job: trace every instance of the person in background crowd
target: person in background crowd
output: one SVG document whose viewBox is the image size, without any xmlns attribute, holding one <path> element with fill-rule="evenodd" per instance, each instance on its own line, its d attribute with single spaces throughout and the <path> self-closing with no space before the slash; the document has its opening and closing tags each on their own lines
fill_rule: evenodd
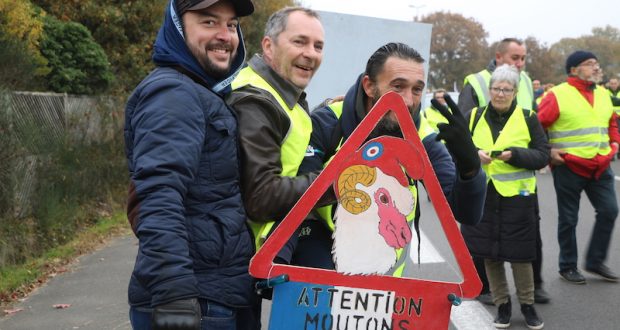
<svg viewBox="0 0 620 330">
<path fill-rule="evenodd" d="M 468 75 L 465 79 L 464 86 L 459 96 L 458 105 L 461 110 L 464 114 L 468 114 L 474 108 L 482 108 L 490 102 L 489 85 L 491 75 L 497 66 L 505 64 L 514 66 L 520 72 L 520 80 L 516 97 L 517 103 L 524 109 L 531 109 L 534 101 L 533 89 L 531 80 L 525 71 L 526 47 L 522 40 L 512 38 L 506 38 L 499 42 L 496 48 L 495 57 L 489 64 L 487 68 L 477 73 Z M 542 240 L 538 231 L 537 246 L 537 258 L 533 261 L 535 285 L 535 301 L 538 303 L 547 303 L 550 299 L 548 294 L 544 289 L 542 275 Z M 474 262 L 479 275 L 483 283 L 483 289 L 478 299 L 482 302 L 489 305 L 493 304 L 490 293 L 483 260 L 479 258 L 474 258 Z"/>
<path fill-rule="evenodd" d="M 130 180 L 127 213 L 132 228 L 139 241 L 138 254 L 129 285 L 130 318 L 133 329 L 260 329 L 260 312 L 254 308 L 256 299 L 248 265 L 254 251 L 241 197 L 237 147 L 237 126 L 235 117 L 224 101 L 224 94 L 229 91 L 231 78 L 243 67 L 245 51 L 238 18 L 253 14 L 254 6 L 250 0 L 171 0 L 166 8 L 164 22 L 155 40 L 153 59 L 156 67 L 136 88 L 128 100 L 125 113 L 125 144 Z"/>
<path fill-rule="evenodd" d="M 610 94 L 612 98 L 612 103 L 614 107 L 614 111 L 616 115 L 620 116 L 620 83 L 618 79 L 619 78 L 611 78 L 608 82 L 608 89 Z"/>
<path fill-rule="evenodd" d="M 537 104 L 539 104 L 535 101 L 538 100 L 539 96 L 540 98 L 544 92 L 544 89 L 540 81 L 536 79 L 532 81 L 533 91 L 533 98 L 534 102 L 532 104 L 532 110 L 538 111 L 537 110 Z"/>
<path fill-rule="evenodd" d="M 542 168 L 549 162 L 550 148 L 543 130 L 533 110 L 524 109 L 515 102 L 519 84 L 519 72 L 513 67 L 506 64 L 500 66 L 492 73 L 489 87 L 491 99 L 488 105 L 471 111 L 470 130 L 486 175 L 488 184 L 483 218 L 477 226 L 461 225 L 461 231 L 472 255 L 484 259 L 485 267 L 494 303 L 499 309 L 493 324 L 498 328 L 506 328 L 510 326 L 511 313 L 512 309 L 509 290 L 504 267 L 505 261 L 511 264 L 517 294 L 527 327 L 531 329 L 542 329 L 544 325 L 534 307 L 534 281 L 531 261 L 536 258 L 536 244 L 539 220 L 535 170 Z"/>
<path fill-rule="evenodd" d="M 525 71 L 526 47 L 522 40 L 514 38 L 506 38 L 499 42 L 496 48 L 495 57 L 488 65 L 487 68 L 477 73 L 470 74 L 465 78 L 463 88 L 459 96 L 458 105 L 461 110 L 466 115 L 475 107 L 484 107 L 490 102 L 490 96 L 488 90 L 490 76 L 496 67 L 505 64 L 513 65 L 520 71 L 520 78 L 519 93 L 517 96 L 517 102 L 525 109 L 531 109 L 533 99 L 534 101 L 532 82 Z"/>
<path fill-rule="evenodd" d="M 586 279 L 577 268 L 578 254 L 576 232 L 581 194 L 584 190 L 596 212 L 595 221 L 583 269 L 608 281 L 617 282 L 619 277 L 605 265 L 614 225 L 618 212 L 613 171 L 609 166 L 612 159 L 617 152 L 620 141 L 616 115 L 613 111 L 612 103 L 607 91 L 595 85 L 600 68 L 597 57 L 592 52 L 580 50 L 574 52 L 567 57 L 565 68 L 568 76 L 565 82 L 551 89 L 540 105 L 538 116 L 543 127 L 547 130 L 551 147 L 551 162 L 558 209 L 559 275 L 566 281 L 576 284 L 586 284 Z"/>
<path fill-rule="evenodd" d="M 422 113 L 424 117 L 430 126 L 438 133 L 437 125 L 440 123 L 448 123 L 447 119 L 431 104 L 430 106 L 425 109 Z M 438 89 L 433 92 L 433 99 L 437 100 L 440 104 L 446 106 L 446 102 L 444 98 L 446 91 L 443 89 Z"/>
</svg>

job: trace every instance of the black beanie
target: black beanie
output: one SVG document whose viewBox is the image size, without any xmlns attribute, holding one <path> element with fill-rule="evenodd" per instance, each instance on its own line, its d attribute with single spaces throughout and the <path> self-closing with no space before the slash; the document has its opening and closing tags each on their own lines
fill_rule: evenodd
<svg viewBox="0 0 620 330">
<path fill-rule="evenodd" d="M 569 55 L 566 61 L 566 67 L 565 65 L 566 73 L 570 75 L 570 70 L 572 67 L 576 67 L 580 64 L 589 59 L 594 59 L 598 60 L 596 56 L 591 52 L 586 51 L 578 50 Z"/>
</svg>

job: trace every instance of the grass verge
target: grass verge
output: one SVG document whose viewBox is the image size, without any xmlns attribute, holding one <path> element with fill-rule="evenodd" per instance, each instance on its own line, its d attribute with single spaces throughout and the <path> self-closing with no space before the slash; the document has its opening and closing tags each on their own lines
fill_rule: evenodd
<svg viewBox="0 0 620 330">
<path fill-rule="evenodd" d="M 50 250 L 40 257 L 29 260 L 20 265 L 0 268 L 0 307 L 5 307 L 24 297 L 52 277 L 67 270 L 65 267 L 81 255 L 91 252 L 102 246 L 110 239 L 130 232 L 125 212 L 118 210 L 113 215 L 100 217 L 94 225 L 79 232 L 74 239 L 67 243 Z"/>
</svg>

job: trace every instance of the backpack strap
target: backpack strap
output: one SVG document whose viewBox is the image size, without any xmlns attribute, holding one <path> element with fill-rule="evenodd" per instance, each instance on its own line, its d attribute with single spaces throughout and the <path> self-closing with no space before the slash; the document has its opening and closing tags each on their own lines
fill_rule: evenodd
<svg viewBox="0 0 620 330">
<path fill-rule="evenodd" d="M 472 126 L 470 130 L 471 135 L 473 136 L 473 133 L 483 113 L 483 109 L 479 107 L 477 109 L 476 107 L 476 112 L 475 112 L 473 121 Z"/>
</svg>

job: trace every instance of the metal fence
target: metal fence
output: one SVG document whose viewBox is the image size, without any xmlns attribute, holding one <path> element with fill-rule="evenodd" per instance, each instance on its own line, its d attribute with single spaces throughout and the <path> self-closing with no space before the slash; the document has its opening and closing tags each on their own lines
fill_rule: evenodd
<svg viewBox="0 0 620 330">
<path fill-rule="evenodd" d="M 11 123 L 11 130 L 15 133 L 17 141 L 25 152 L 20 154 L 8 164 L 0 164 L 0 167 L 12 166 L 2 170 L 14 173 L 15 179 L 13 215 L 19 218 L 31 215 L 32 207 L 29 199 L 33 194 L 37 178 L 36 170 L 38 163 L 46 156 L 42 146 L 48 146 L 67 138 L 71 141 L 82 143 L 105 140 L 115 134 L 114 123 L 105 120 L 105 110 L 110 110 L 109 114 L 119 112 L 119 102 L 111 98 L 99 98 L 53 93 L 27 92 L 11 92 L 9 96 L 10 101 L 8 111 L 4 111 L 3 115 L 8 116 Z"/>
</svg>

